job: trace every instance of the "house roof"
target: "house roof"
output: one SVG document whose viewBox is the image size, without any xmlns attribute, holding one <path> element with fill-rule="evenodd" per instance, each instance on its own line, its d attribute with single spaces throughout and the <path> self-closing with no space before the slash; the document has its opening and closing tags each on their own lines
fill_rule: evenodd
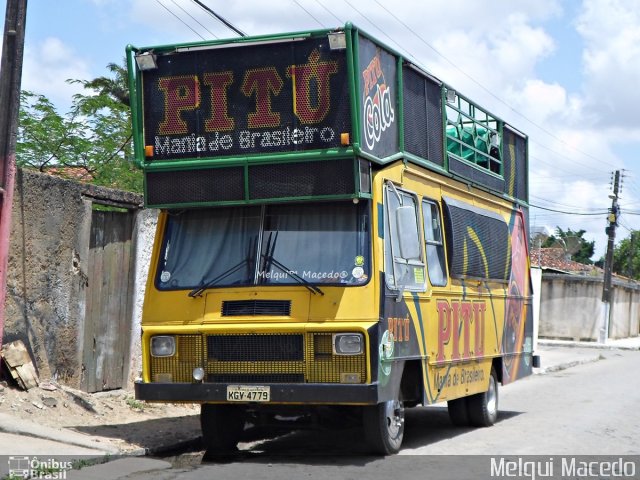
<svg viewBox="0 0 640 480">
<path fill-rule="evenodd" d="M 70 167 L 66 166 L 64 167 L 50 167 L 45 169 L 44 173 L 54 176 L 71 180 L 82 182 L 90 182 L 94 180 L 94 176 L 86 169 L 82 167 Z"/>
<path fill-rule="evenodd" d="M 549 270 L 561 273 L 585 275 L 602 275 L 603 271 L 602 269 L 593 265 L 584 264 L 571 260 L 569 255 L 565 252 L 563 248 L 540 248 L 531 250 L 531 266 L 534 267 L 538 266 L 544 270 Z"/>
</svg>

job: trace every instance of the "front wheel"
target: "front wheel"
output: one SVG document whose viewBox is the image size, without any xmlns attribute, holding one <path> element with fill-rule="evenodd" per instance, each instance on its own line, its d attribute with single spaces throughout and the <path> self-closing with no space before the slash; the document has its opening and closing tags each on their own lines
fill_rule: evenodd
<svg viewBox="0 0 640 480">
<path fill-rule="evenodd" d="M 245 412 L 243 408 L 237 405 L 224 405 L 202 404 L 200 417 L 203 441 L 203 445 L 209 455 L 225 454 L 237 450 L 237 444 L 245 427 Z"/>
<path fill-rule="evenodd" d="M 485 427 L 493 425 L 496 422 L 498 414 L 498 386 L 497 375 L 494 369 L 492 368 L 489 381 L 489 385 L 487 391 L 479 394 L 472 395 L 467 398 L 467 408 L 471 425 L 478 427 Z"/>
<path fill-rule="evenodd" d="M 364 432 L 366 441 L 375 453 L 383 455 L 388 455 L 398 453 L 402 443 L 404 433 L 405 413 L 403 402 L 399 400 L 391 400 L 372 406 L 364 407 L 363 422 L 364 420 Z"/>
</svg>

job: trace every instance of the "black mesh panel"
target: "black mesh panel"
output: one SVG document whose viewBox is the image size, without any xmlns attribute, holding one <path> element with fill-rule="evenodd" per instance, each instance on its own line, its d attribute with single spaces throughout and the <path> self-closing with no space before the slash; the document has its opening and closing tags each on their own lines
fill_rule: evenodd
<svg viewBox="0 0 640 480">
<path fill-rule="evenodd" d="M 527 176 L 528 178 L 528 164 L 526 156 L 526 140 L 520 136 L 516 136 L 516 192 L 515 196 L 521 200 L 528 201 Z"/>
<path fill-rule="evenodd" d="M 491 212 L 470 206 L 466 207 L 455 201 L 445 200 L 445 224 L 447 236 L 447 246 L 449 254 L 449 268 L 452 277 L 462 278 L 466 277 L 504 281 L 508 280 L 511 269 L 511 252 L 509 238 L 509 229 L 506 222 Z"/>
<path fill-rule="evenodd" d="M 505 188 L 505 192 L 511 196 L 526 201 L 528 200 L 527 179 L 526 139 L 511 130 L 506 125 L 503 131 L 503 147 Z"/>
<path fill-rule="evenodd" d="M 484 186 L 494 191 L 503 192 L 505 187 L 505 183 L 503 179 L 490 174 L 486 171 L 480 168 L 475 167 L 468 163 L 458 159 L 452 155 L 449 155 L 449 168 L 450 172 L 470 180 Z"/>
<path fill-rule="evenodd" d="M 442 99 L 440 86 L 429 79 L 425 79 L 427 95 L 427 107 L 428 127 L 427 138 L 429 149 L 429 155 L 428 159 L 432 162 L 444 167 L 443 121 L 441 105 Z"/>
<path fill-rule="evenodd" d="M 231 167 L 229 168 L 219 168 L 204 170 L 193 170 L 162 172 L 150 172 L 146 173 L 147 206 L 153 207 L 158 205 L 185 204 L 199 202 L 230 201 L 244 199 L 243 167 Z"/>
<path fill-rule="evenodd" d="M 210 360 L 229 362 L 295 361 L 304 359 L 304 342 L 303 335 L 297 334 L 256 334 L 254 335 L 211 335 L 207 337 L 207 355 Z"/>
<path fill-rule="evenodd" d="M 404 114 L 405 136 L 405 149 L 409 152 L 423 158 L 428 158 L 427 129 L 427 122 L 426 99 L 425 83 L 422 77 L 412 69 L 404 68 L 403 71 L 404 95 Z"/>
<path fill-rule="evenodd" d="M 354 170 L 353 160 L 324 161 L 262 165 L 254 165 L 249 167 L 249 199 L 263 199 L 285 197 L 305 197 L 325 195 L 342 195 L 353 194 L 355 189 Z"/>
<path fill-rule="evenodd" d="M 291 311 L 291 301 L 285 300 L 241 300 L 237 301 L 222 301 L 222 316 L 254 316 L 258 315 L 277 316 L 289 316 Z"/>
<path fill-rule="evenodd" d="M 411 68 L 404 68 L 403 72 L 404 94 L 404 117 L 405 147 L 406 151 L 437 164 L 443 166 L 444 162 L 443 151 L 443 141 L 441 99 L 440 85 L 421 75 Z"/>
<path fill-rule="evenodd" d="M 515 163 L 515 134 L 505 127 L 503 130 L 503 163 L 504 169 L 505 187 L 504 192 L 515 198 L 515 176 L 516 172 Z"/>
</svg>

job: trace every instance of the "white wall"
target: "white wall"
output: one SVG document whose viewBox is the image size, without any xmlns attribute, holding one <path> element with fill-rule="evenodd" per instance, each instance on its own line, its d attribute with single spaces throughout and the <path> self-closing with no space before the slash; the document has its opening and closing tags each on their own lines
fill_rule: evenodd
<svg viewBox="0 0 640 480">
<path fill-rule="evenodd" d="M 157 221 L 158 210 L 150 209 L 144 209 L 139 212 L 136 219 L 135 234 L 135 245 L 136 259 L 134 283 L 135 288 L 134 292 L 131 340 L 131 360 L 128 378 L 128 388 L 133 388 L 133 381 L 141 375 L 142 365 L 142 359 L 140 339 L 141 335 L 141 331 L 142 309 L 154 239 Z"/>
<path fill-rule="evenodd" d="M 542 278 L 540 309 L 539 332 L 540 337 L 574 340 L 598 341 L 603 320 L 602 295 L 603 278 L 572 275 L 544 274 Z M 630 284 L 614 281 L 613 288 L 611 320 L 609 331 L 609 338 L 627 338 L 639 335 L 640 313 L 638 306 L 640 302 L 640 285 L 636 282 Z"/>
</svg>

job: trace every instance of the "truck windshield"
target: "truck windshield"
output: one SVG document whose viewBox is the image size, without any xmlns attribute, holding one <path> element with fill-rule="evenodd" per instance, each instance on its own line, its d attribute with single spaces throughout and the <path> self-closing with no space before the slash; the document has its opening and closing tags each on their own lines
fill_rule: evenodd
<svg viewBox="0 0 640 480">
<path fill-rule="evenodd" d="M 351 202 L 333 202 L 297 205 L 276 205 L 183 210 L 169 212 L 155 285 L 162 290 L 192 289 L 196 295 L 206 288 L 236 286 L 286 284 L 360 285 L 366 283 L 370 274 L 370 244 L 368 202 L 362 201 L 356 205 Z"/>
</svg>

